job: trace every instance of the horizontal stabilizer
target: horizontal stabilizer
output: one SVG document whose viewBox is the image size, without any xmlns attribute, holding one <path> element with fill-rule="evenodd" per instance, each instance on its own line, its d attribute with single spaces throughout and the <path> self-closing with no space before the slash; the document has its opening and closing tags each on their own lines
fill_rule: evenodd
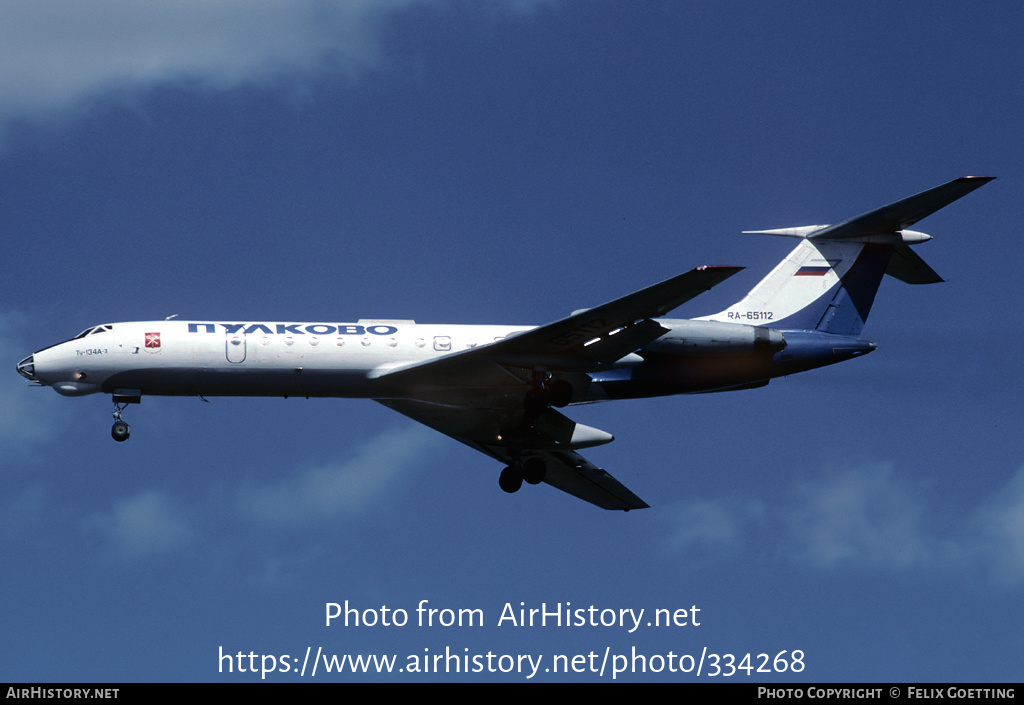
<svg viewBox="0 0 1024 705">
<path fill-rule="evenodd" d="M 962 177 L 883 207 L 824 228 L 808 236 L 813 239 L 847 239 L 895 233 L 908 228 L 924 218 L 993 180 L 995 177 L 968 177 Z"/>
<path fill-rule="evenodd" d="M 806 238 L 813 234 L 831 226 L 825 225 L 813 225 L 809 226 L 804 226 L 788 228 L 761 230 L 747 230 L 741 232 L 744 234 L 760 234 L 780 236 L 800 238 Z"/>
<path fill-rule="evenodd" d="M 907 230 L 910 226 L 989 182 L 996 177 L 968 177 L 960 178 L 886 206 L 833 225 L 814 225 L 764 230 L 744 230 L 743 234 L 762 234 L 818 240 L 845 240 L 878 241 L 868 239 L 899 234 L 903 243 L 912 244 L 929 240 L 930 236 Z"/>
</svg>

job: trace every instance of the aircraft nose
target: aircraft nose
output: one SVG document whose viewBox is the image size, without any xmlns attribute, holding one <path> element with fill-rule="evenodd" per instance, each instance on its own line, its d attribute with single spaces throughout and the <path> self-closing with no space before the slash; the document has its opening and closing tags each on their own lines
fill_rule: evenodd
<svg viewBox="0 0 1024 705">
<path fill-rule="evenodd" d="M 30 381 L 36 381 L 35 372 L 34 356 L 30 355 L 17 364 L 17 372 Z"/>
</svg>

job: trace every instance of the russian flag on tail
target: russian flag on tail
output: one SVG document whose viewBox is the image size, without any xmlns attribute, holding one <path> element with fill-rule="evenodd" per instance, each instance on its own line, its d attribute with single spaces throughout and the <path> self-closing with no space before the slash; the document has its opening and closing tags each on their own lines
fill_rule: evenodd
<svg viewBox="0 0 1024 705">
<path fill-rule="evenodd" d="M 801 267 L 795 272 L 794 276 L 824 276 L 827 272 L 831 270 L 831 266 L 825 265 L 810 265 Z"/>
</svg>

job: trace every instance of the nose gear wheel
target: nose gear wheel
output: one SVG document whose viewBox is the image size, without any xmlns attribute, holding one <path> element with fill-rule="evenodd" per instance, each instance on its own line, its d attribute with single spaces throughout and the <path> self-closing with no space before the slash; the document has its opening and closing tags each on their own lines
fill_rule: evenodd
<svg viewBox="0 0 1024 705">
<path fill-rule="evenodd" d="M 115 441 L 122 442 L 128 439 L 130 435 L 130 425 L 122 419 L 121 415 L 122 409 L 128 404 L 115 402 L 114 405 L 113 417 L 115 418 L 111 431 L 111 436 Z"/>
</svg>

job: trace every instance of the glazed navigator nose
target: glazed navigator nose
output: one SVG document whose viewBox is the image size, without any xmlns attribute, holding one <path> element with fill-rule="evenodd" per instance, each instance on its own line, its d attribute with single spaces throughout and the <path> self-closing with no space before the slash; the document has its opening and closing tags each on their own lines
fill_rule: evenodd
<svg viewBox="0 0 1024 705">
<path fill-rule="evenodd" d="M 17 369 L 19 374 L 31 381 L 36 381 L 35 373 L 34 356 L 30 355 L 18 363 Z"/>
</svg>

